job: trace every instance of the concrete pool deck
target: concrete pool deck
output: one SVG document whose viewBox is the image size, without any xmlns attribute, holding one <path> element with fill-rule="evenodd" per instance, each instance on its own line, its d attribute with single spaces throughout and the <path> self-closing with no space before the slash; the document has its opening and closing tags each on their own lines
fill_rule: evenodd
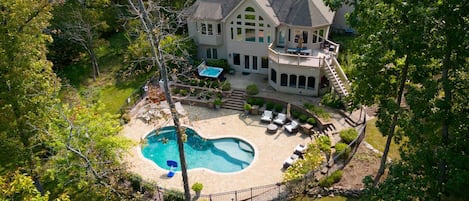
<svg viewBox="0 0 469 201">
<path fill-rule="evenodd" d="M 283 174 L 282 166 L 285 159 L 292 155 L 295 148 L 298 144 L 306 144 L 311 142 L 310 137 L 299 133 L 292 135 L 286 133 L 283 129 L 279 129 L 275 134 L 268 134 L 266 131 L 267 124 L 260 123 L 260 115 L 245 115 L 241 112 L 223 109 L 217 110 L 199 107 L 184 105 L 184 109 L 188 112 L 189 116 L 181 119 L 181 122 L 185 125 L 191 127 L 202 136 L 208 138 L 216 138 L 228 136 L 234 136 L 248 141 L 255 148 L 255 157 L 250 166 L 241 171 L 233 173 L 219 173 L 204 169 L 194 169 L 188 171 L 189 182 L 189 186 L 196 182 L 202 183 L 204 186 L 202 194 L 212 194 L 232 191 L 273 184 L 281 182 Z M 169 171 L 159 167 L 153 162 L 143 157 L 139 143 L 136 147 L 132 147 L 125 159 L 129 163 L 131 171 L 141 176 L 145 180 L 153 181 L 163 188 L 176 189 L 183 190 L 183 185 L 181 172 L 177 172 L 173 178 L 167 178 L 166 174 Z M 172 125 L 172 121 L 162 119 L 150 123 L 146 123 L 139 119 L 134 117 L 123 129 L 122 134 L 137 143 L 155 128 L 163 126 Z"/>
</svg>

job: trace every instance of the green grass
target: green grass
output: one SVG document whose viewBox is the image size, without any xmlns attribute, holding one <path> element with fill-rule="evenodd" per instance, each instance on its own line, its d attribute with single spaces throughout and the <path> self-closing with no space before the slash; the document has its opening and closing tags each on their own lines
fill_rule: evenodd
<svg viewBox="0 0 469 201">
<path fill-rule="evenodd" d="M 64 68 L 57 74 L 69 82 L 71 86 L 75 87 L 81 92 L 88 91 L 91 89 L 95 89 L 99 90 L 97 99 L 105 105 L 105 111 L 114 114 L 119 112 L 119 110 L 124 104 L 127 98 L 137 89 L 143 84 L 148 77 L 148 75 L 143 75 L 127 80 L 119 80 L 117 74 L 121 69 L 125 68 L 124 55 L 125 49 L 127 48 L 128 42 L 123 33 L 118 33 L 108 38 L 108 45 L 103 45 L 95 50 L 98 56 L 98 60 L 101 76 L 95 81 L 93 81 L 92 76 L 91 64 L 87 55 L 84 55 L 79 61 Z"/>
<path fill-rule="evenodd" d="M 366 133 L 365 141 L 369 143 L 371 145 L 376 149 L 382 152 L 383 152 L 386 144 L 387 137 L 383 137 L 383 136 L 376 126 L 376 123 L 377 119 L 375 118 L 367 122 Z M 400 159 L 399 150 L 399 145 L 394 143 L 392 140 L 388 156 L 389 157 L 393 159 Z"/>
</svg>

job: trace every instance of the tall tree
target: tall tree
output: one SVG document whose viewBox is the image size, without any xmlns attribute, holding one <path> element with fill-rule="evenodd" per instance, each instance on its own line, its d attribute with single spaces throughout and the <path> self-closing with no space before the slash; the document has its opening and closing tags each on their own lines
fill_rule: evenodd
<svg viewBox="0 0 469 201">
<path fill-rule="evenodd" d="M 160 76 L 164 83 L 164 88 L 166 100 L 169 105 L 174 124 L 176 128 L 178 148 L 181 165 L 182 175 L 185 195 L 185 199 L 189 201 L 191 196 L 190 193 L 187 171 L 187 166 L 184 153 L 185 130 L 181 127 L 177 112 L 168 87 L 168 76 L 166 64 L 166 60 L 171 53 L 165 52 L 162 43 L 163 38 L 172 36 L 181 25 L 182 19 L 180 19 L 180 12 L 176 12 L 166 7 L 161 6 L 161 2 L 155 3 L 151 1 L 146 2 L 146 6 L 142 0 L 136 0 L 136 3 L 132 0 L 128 0 L 131 10 L 141 22 L 141 26 L 147 37 L 147 42 L 149 43 L 152 57 L 152 65 L 158 67 Z M 158 23 L 153 23 L 154 21 Z"/>
<path fill-rule="evenodd" d="M 0 25 L 0 139 L 0 159 L 0 173 L 20 168 L 35 180 L 36 185 L 41 186 L 37 180 L 38 176 L 37 167 L 47 150 L 44 143 L 46 131 L 50 130 L 51 120 L 51 110 L 57 102 L 56 95 L 60 86 L 60 82 L 52 71 L 52 65 L 46 58 L 47 50 L 45 44 L 52 38 L 42 32 L 46 30 L 51 14 L 51 4 L 46 0 L 28 0 L 22 1 L 6 0 L 0 2 L 0 14 L 1 18 Z"/>
<path fill-rule="evenodd" d="M 80 46 L 87 54 L 91 62 L 94 81 L 95 79 L 100 76 L 100 70 L 98 60 L 97 48 L 101 46 L 105 46 L 109 44 L 101 35 L 109 29 L 106 19 L 106 12 L 109 11 L 110 2 L 106 0 L 90 1 L 68 0 L 61 4 L 57 4 L 56 8 L 54 11 L 54 16 L 52 29 L 55 37 L 68 40 Z"/>
<path fill-rule="evenodd" d="M 469 20 L 467 16 L 469 1 L 375 1 L 354 1 L 355 10 L 351 15 L 350 22 L 359 34 L 360 57 L 357 61 L 354 99 L 361 103 L 370 104 L 377 102 L 380 107 L 378 114 L 379 126 L 388 136 L 387 142 L 390 143 L 390 135 L 397 134 L 399 140 L 404 133 L 407 140 L 401 150 L 402 160 L 392 163 L 387 180 L 375 187 L 369 187 L 365 199 L 406 200 L 426 200 L 455 199 L 464 197 L 464 189 L 468 184 L 467 178 L 469 161 L 467 155 L 468 147 L 460 144 L 468 138 L 469 122 L 467 97 L 469 93 L 468 70 L 469 53 L 468 34 Z M 374 181 L 366 180 L 376 185 L 383 170 L 382 165 Z M 402 95 L 405 95 L 405 102 L 400 102 Z M 399 132 L 392 130 L 397 126 Z"/>
</svg>

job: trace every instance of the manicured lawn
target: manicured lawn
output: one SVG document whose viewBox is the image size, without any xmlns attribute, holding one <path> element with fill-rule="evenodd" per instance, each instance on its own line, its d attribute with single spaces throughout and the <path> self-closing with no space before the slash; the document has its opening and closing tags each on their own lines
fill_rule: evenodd
<svg viewBox="0 0 469 201">
<path fill-rule="evenodd" d="M 368 121 L 367 124 L 365 141 L 367 142 L 375 148 L 380 151 L 383 152 L 386 144 L 387 137 L 383 137 L 381 133 L 376 126 L 376 123 L 377 119 L 375 118 L 373 119 Z M 400 159 L 399 150 L 399 145 L 394 143 L 394 139 L 391 143 L 391 145 L 388 156 L 393 159 Z"/>
</svg>

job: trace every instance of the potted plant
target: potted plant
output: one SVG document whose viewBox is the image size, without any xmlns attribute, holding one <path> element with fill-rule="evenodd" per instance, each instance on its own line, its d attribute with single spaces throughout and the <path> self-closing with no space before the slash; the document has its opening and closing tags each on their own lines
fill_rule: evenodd
<svg viewBox="0 0 469 201">
<path fill-rule="evenodd" d="M 203 188 L 203 184 L 198 182 L 197 182 L 193 184 L 191 188 L 191 189 L 195 191 L 197 196 L 199 196 L 201 191 Z"/>
<path fill-rule="evenodd" d="M 213 103 L 216 109 L 220 109 L 222 102 L 220 98 L 216 98 Z"/>
<path fill-rule="evenodd" d="M 246 104 L 245 102 L 244 107 L 245 114 L 248 114 L 250 111 L 252 107 L 251 104 L 247 103 Z"/>
</svg>

